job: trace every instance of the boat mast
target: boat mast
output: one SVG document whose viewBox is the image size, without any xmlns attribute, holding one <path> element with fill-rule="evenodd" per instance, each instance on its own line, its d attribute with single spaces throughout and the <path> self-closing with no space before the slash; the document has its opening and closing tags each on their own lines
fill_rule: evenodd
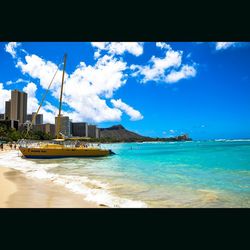
<svg viewBox="0 0 250 250">
<path fill-rule="evenodd" d="M 28 134 L 31 128 L 35 123 L 36 117 L 38 114 L 43 103 L 50 88 L 57 73 L 59 69 L 59 65 L 62 63 L 58 63 L 56 72 L 55 73 L 50 83 L 49 84 L 49 85 L 42 98 L 41 103 L 40 101 L 39 106 L 36 112 L 31 121 L 32 122 L 27 125 L 27 129 L 25 137 L 27 137 Z"/>
<path fill-rule="evenodd" d="M 60 134 L 59 136 L 60 130 L 60 124 L 61 126 L 60 122 L 61 122 L 60 120 L 61 116 L 62 100 L 63 89 L 64 79 L 66 64 L 67 54 L 65 54 L 64 57 L 64 63 L 63 70 L 62 79 L 61 90 L 60 97 L 59 110 L 57 126 L 57 139 L 60 139 Z"/>
</svg>

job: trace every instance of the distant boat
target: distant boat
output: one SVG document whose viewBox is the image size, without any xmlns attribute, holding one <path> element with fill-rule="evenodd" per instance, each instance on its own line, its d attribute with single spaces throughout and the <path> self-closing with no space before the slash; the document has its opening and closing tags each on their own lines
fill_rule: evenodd
<svg viewBox="0 0 250 250">
<path fill-rule="evenodd" d="M 36 143 L 25 140 L 21 140 L 19 149 L 24 157 L 29 158 L 38 158 L 42 159 L 51 158 L 74 157 L 95 157 L 108 156 L 114 154 L 111 149 L 103 149 L 99 147 L 94 147 L 89 145 L 85 143 L 81 143 L 80 141 L 72 139 L 66 140 L 64 136 L 61 132 L 60 119 L 58 119 L 58 125 L 56 129 L 57 132 L 56 135 L 57 138 L 50 142 L 45 143 L 43 142 Z M 63 92 L 64 76 L 65 72 L 66 62 L 67 55 L 65 53 L 64 58 L 64 64 L 62 77 L 61 92 L 60 97 L 59 112 L 58 117 L 61 117 L 62 97 Z M 33 123 L 45 98 L 46 93 L 35 115 L 32 120 L 31 127 Z M 54 76 L 46 92 L 47 92 L 54 78 Z"/>
</svg>

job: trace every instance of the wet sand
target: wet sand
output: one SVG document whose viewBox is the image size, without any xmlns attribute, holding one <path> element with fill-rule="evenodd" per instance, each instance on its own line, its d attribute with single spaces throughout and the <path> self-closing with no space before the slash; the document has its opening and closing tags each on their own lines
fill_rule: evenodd
<svg viewBox="0 0 250 250">
<path fill-rule="evenodd" d="M 76 194 L 72 192 L 61 186 L 55 184 L 48 180 L 39 180 L 28 178 L 21 172 L 7 167 L 0 167 L 0 208 L 101 208 L 106 206 L 92 202 L 86 201 L 82 195 Z M 7 146 L 2 152 L 0 149 L 0 154 L 4 153 L 10 150 Z"/>
<path fill-rule="evenodd" d="M 7 179 L 5 175 L 7 173 L 10 171 L 8 168 L 2 168 L 1 166 L 0 171 L 0 207 L 7 207 L 7 202 L 10 196 L 16 192 L 17 191 L 17 187 L 15 183 Z"/>
<path fill-rule="evenodd" d="M 69 191 L 65 188 L 52 183 L 50 181 L 38 180 L 31 179 L 26 177 L 19 171 L 7 168 L 2 168 L 1 166 L 0 171 L 1 180 L 0 188 L 1 194 L 0 207 L 4 208 L 97 208 L 102 206 L 93 202 L 85 201 L 83 196 L 73 193 Z"/>
</svg>

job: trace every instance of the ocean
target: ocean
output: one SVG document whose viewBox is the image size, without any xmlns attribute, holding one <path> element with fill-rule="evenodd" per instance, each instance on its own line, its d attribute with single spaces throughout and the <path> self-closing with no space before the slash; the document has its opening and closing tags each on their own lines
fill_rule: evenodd
<svg viewBox="0 0 250 250">
<path fill-rule="evenodd" d="M 192 208 L 201 207 L 211 208 L 236 207 L 250 207 L 250 140 L 223 140 L 176 142 L 121 143 L 111 144 L 104 144 L 100 147 L 112 149 L 117 155 L 98 158 L 74 158 L 34 160 L 17 157 L 20 153 L 13 151 L 0 155 L 0 165 L 20 170 L 29 177 L 43 179 L 49 179 L 58 185 L 62 185 L 73 192 L 81 194 L 88 200 L 112 207 L 158 207 L 162 208 L 177 207 L 188 207 Z"/>
</svg>

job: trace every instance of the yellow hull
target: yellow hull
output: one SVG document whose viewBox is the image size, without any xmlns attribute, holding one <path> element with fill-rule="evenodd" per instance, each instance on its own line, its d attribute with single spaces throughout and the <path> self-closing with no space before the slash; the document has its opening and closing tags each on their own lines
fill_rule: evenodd
<svg viewBox="0 0 250 250">
<path fill-rule="evenodd" d="M 112 152 L 112 151 L 106 149 L 92 148 L 87 148 L 81 147 L 77 148 L 57 147 L 45 147 L 29 148 L 21 147 L 19 148 L 25 158 L 52 158 L 73 157 L 94 157 L 107 156 L 113 153 Z"/>
</svg>

